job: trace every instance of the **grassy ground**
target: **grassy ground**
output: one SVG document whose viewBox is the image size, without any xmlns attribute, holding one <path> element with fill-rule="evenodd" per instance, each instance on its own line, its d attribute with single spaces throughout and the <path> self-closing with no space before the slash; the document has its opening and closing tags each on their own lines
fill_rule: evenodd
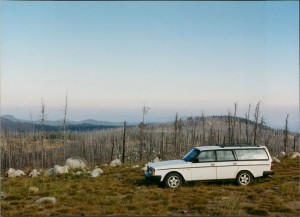
<svg viewBox="0 0 300 217">
<path fill-rule="evenodd" d="M 281 164 L 276 164 L 274 178 L 258 180 L 251 186 L 238 186 L 234 182 L 202 183 L 195 183 L 176 189 L 165 189 L 144 180 L 141 168 L 132 168 L 128 165 L 117 167 L 102 167 L 104 174 L 97 178 L 92 178 L 85 175 L 77 176 L 67 175 L 51 177 L 41 177 L 37 178 L 21 177 L 13 179 L 3 179 L 1 189 L 6 195 L 1 201 L 1 216 L 29 216 L 46 215 L 93 216 L 106 216 L 110 215 L 117 216 L 156 215 L 154 216 L 181 215 L 206 216 L 210 215 L 233 216 L 299 216 L 300 211 L 299 192 L 299 158 L 297 159 L 284 159 Z M 57 203 L 34 204 L 35 200 L 46 196 L 51 196 L 57 198 Z M 30 187 L 39 187 L 39 191 L 35 193 L 28 192 Z"/>
</svg>

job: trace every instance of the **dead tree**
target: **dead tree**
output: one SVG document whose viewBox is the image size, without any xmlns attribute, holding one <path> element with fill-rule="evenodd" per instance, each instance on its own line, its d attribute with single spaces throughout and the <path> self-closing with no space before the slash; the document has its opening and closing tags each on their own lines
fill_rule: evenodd
<svg viewBox="0 0 300 217">
<path fill-rule="evenodd" d="M 145 135 L 144 128 L 145 130 L 145 125 L 144 120 L 145 122 L 145 117 L 150 109 L 150 107 L 146 107 L 145 104 L 142 108 L 142 121 L 139 125 L 140 131 L 140 161 L 144 160 L 143 159 L 143 153 L 145 150 Z"/>
<path fill-rule="evenodd" d="M 232 131 L 231 133 L 232 129 L 232 126 L 231 128 L 232 122 L 231 113 L 229 109 L 228 114 L 227 120 L 228 126 L 228 143 L 231 144 L 232 142 Z"/>
<path fill-rule="evenodd" d="M 178 150 L 178 135 L 179 127 L 178 114 L 176 113 L 174 124 L 174 145 L 173 143 L 175 151 L 177 157 L 179 155 Z"/>
<path fill-rule="evenodd" d="M 249 143 L 249 122 L 250 118 L 249 120 L 250 116 L 251 104 L 249 104 L 248 111 L 245 115 L 246 121 L 246 142 Z"/>
<path fill-rule="evenodd" d="M 259 101 L 256 106 L 254 116 L 254 125 L 253 134 L 254 132 L 253 144 L 256 144 L 257 140 L 257 136 L 258 126 L 259 123 L 258 123 L 260 112 L 260 101 Z"/>
<path fill-rule="evenodd" d="M 287 156 L 288 152 L 288 146 L 287 148 L 288 144 L 287 146 L 288 140 L 288 120 L 289 114 L 287 114 L 285 122 L 284 137 L 284 149 Z"/>
<path fill-rule="evenodd" d="M 66 159 L 66 138 L 67 122 L 67 107 L 68 109 L 67 102 L 67 96 L 66 94 L 65 103 L 64 112 L 63 127 L 63 141 L 64 157 L 64 162 Z"/>
<path fill-rule="evenodd" d="M 124 165 L 125 161 L 125 152 L 126 138 L 126 122 L 125 120 L 123 127 L 123 145 L 122 158 L 122 162 Z"/>
<path fill-rule="evenodd" d="M 205 145 L 206 144 L 206 140 L 205 129 L 206 131 L 205 121 L 204 112 L 202 111 L 201 119 L 202 125 L 202 135 L 203 133 L 202 138 L 202 145 Z"/>
<path fill-rule="evenodd" d="M 237 106 L 237 102 L 235 102 L 234 105 L 234 114 L 231 133 L 231 138 L 232 144 L 235 144 L 235 130 L 236 120 Z"/>
<path fill-rule="evenodd" d="M 161 139 L 160 154 L 160 159 L 163 160 L 164 158 L 164 129 L 162 129 L 161 134 Z"/>
<path fill-rule="evenodd" d="M 44 139 L 45 141 L 45 102 L 42 98 L 41 105 L 41 167 L 44 168 L 45 154 Z"/>
</svg>

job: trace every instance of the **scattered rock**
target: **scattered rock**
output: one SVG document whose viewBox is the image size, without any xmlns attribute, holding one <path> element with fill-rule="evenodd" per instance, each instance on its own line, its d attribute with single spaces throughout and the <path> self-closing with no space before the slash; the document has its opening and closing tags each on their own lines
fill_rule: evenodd
<svg viewBox="0 0 300 217">
<path fill-rule="evenodd" d="M 80 157 L 71 157 L 66 160 L 66 164 L 64 164 L 70 168 L 70 169 L 75 170 L 83 170 L 85 169 L 87 165 L 87 161 L 84 159 Z"/>
<path fill-rule="evenodd" d="M 45 173 L 46 176 L 49 176 L 54 175 L 54 168 L 50 168 L 52 169 L 47 170 Z"/>
<path fill-rule="evenodd" d="M 54 174 L 64 174 L 69 173 L 69 166 L 63 166 L 55 165 L 54 168 Z"/>
<path fill-rule="evenodd" d="M 29 192 L 35 193 L 39 191 L 39 188 L 35 187 L 30 187 L 29 190 Z"/>
<path fill-rule="evenodd" d="M 91 176 L 94 178 L 100 176 L 100 173 L 101 175 L 104 171 L 103 170 L 99 168 L 95 168 L 91 173 Z"/>
<path fill-rule="evenodd" d="M 53 197 L 43 197 L 35 201 L 36 204 L 40 204 L 45 202 L 49 202 L 56 203 L 57 201 L 57 199 Z"/>
<path fill-rule="evenodd" d="M 1 200 L 2 199 L 6 197 L 7 195 L 3 192 L 1 190 L 0 195 Z"/>
<path fill-rule="evenodd" d="M 160 160 L 157 156 L 153 161 L 155 163 L 156 162 L 160 162 Z"/>
<path fill-rule="evenodd" d="M 283 151 L 282 151 L 279 153 L 279 157 L 285 157 L 286 155 L 287 154 Z"/>
<path fill-rule="evenodd" d="M 21 176 L 25 176 L 26 174 L 21 170 L 15 170 L 12 168 L 11 168 L 7 171 L 7 175 L 9 178 L 13 178 Z"/>
<path fill-rule="evenodd" d="M 34 178 L 35 177 L 39 177 L 37 176 L 42 175 L 35 169 L 31 171 L 29 175 L 30 177 Z"/>
<path fill-rule="evenodd" d="M 78 171 L 74 174 L 78 176 L 82 174 L 82 172 L 80 171 Z"/>
<path fill-rule="evenodd" d="M 272 157 L 273 162 L 277 163 L 281 163 L 281 162 L 278 158 L 274 157 Z"/>
<path fill-rule="evenodd" d="M 141 166 L 137 165 L 133 165 L 135 166 L 132 166 L 132 168 L 139 168 Z"/>
<path fill-rule="evenodd" d="M 121 161 L 118 159 L 113 160 L 111 163 L 110 161 L 110 166 L 116 166 L 121 165 Z"/>
<path fill-rule="evenodd" d="M 291 156 L 292 159 L 299 157 L 300 157 L 300 153 L 298 152 L 293 152 Z"/>
</svg>

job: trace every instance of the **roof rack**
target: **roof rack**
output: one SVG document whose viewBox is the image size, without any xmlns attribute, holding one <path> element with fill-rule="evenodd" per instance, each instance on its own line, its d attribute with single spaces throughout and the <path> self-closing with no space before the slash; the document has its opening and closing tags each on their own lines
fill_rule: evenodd
<svg viewBox="0 0 300 217">
<path fill-rule="evenodd" d="M 250 144 L 244 143 L 242 144 L 228 144 L 218 145 L 223 148 L 226 147 L 260 147 L 260 146 L 256 144 L 252 144 L 248 143 Z"/>
</svg>

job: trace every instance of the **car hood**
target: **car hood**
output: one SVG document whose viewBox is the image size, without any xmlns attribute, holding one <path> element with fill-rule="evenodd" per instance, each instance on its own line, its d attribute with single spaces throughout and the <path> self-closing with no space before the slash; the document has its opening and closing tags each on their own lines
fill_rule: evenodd
<svg viewBox="0 0 300 217">
<path fill-rule="evenodd" d="M 153 163 L 148 164 L 148 166 L 152 167 L 156 169 L 161 169 L 175 167 L 179 168 L 182 167 L 186 167 L 188 163 L 189 165 L 190 163 L 191 162 L 187 162 L 183 160 L 172 160 L 168 161 L 165 161 Z"/>
</svg>

